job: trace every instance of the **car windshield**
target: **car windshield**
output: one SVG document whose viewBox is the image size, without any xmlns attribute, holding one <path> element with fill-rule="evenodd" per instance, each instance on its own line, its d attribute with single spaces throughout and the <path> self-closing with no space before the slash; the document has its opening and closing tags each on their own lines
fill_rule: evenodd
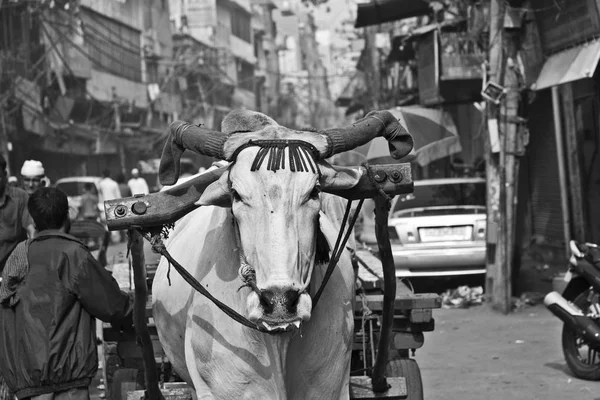
<svg viewBox="0 0 600 400">
<path fill-rule="evenodd" d="M 397 215 L 413 209 L 432 208 L 440 209 L 451 208 L 455 208 L 458 206 L 465 206 L 470 209 L 486 207 L 486 190 L 485 182 L 461 182 L 459 183 L 439 183 L 435 184 L 415 185 L 413 193 L 400 195 L 391 214 Z"/>
<path fill-rule="evenodd" d="M 90 182 L 73 181 L 71 182 L 63 182 L 57 183 L 56 187 L 64 192 L 68 196 L 72 197 L 76 196 L 80 196 L 83 192 L 84 186 L 86 183 L 90 183 L 92 187 L 92 193 L 98 195 L 97 190 L 94 184 Z"/>
</svg>

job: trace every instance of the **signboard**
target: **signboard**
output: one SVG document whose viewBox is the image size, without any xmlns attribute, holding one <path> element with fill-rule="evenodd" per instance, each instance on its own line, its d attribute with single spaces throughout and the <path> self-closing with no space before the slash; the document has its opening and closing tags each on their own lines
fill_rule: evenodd
<svg viewBox="0 0 600 400">
<path fill-rule="evenodd" d="M 546 54 L 553 53 L 589 39 L 596 37 L 600 34 L 600 18 L 595 0 L 555 0 L 551 2 L 546 0 L 531 0 L 532 8 L 536 10 L 535 15 L 543 47 Z"/>
</svg>

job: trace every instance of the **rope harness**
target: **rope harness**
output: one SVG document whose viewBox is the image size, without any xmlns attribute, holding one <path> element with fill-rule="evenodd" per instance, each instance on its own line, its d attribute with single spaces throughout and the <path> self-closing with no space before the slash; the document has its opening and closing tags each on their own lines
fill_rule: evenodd
<svg viewBox="0 0 600 400">
<path fill-rule="evenodd" d="M 247 327 L 261 332 L 275 334 L 276 332 L 261 329 L 245 317 L 213 296 L 203 285 L 178 262 L 171 255 L 164 244 L 163 239 L 168 238 L 168 232 L 175 224 L 151 230 L 145 230 L 137 228 L 141 235 L 151 244 L 152 250 L 166 258 L 169 263 L 167 274 L 169 285 L 171 285 L 170 270 L 172 266 L 192 288 L 212 302 L 229 317 Z M 309 158 L 309 153 L 314 153 L 312 148 L 305 149 L 299 141 L 282 141 L 278 142 L 270 141 L 263 143 L 258 141 L 248 143 L 248 145 L 261 146 L 252 167 L 256 171 L 269 152 L 268 169 L 276 172 L 277 169 L 285 167 L 284 147 L 288 146 L 292 149 L 289 158 L 290 167 L 294 170 L 313 170 L 314 159 Z M 325 288 L 335 269 L 354 227 L 364 201 L 361 198 L 351 218 L 350 214 L 353 201 L 348 201 L 338 235 L 324 276 L 320 286 L 312 300 L 312 309 L 314 310 Z M 241 242 L 239 236 L 239 229 L 235 229 L 240 263 L 238 273 L 243 284 L 238 290 L 248 287 L 261 297 L 261 290 L 257 287 L 255 270 L 246 260 L 241 249 Z M 391 199 L 375 179 L 374 175 L 367 162 L 362 164 L 366 169 L 370 182 L 385 199 Z M 316 171 L 321 172 L 316 167 Z"/>
</svg>

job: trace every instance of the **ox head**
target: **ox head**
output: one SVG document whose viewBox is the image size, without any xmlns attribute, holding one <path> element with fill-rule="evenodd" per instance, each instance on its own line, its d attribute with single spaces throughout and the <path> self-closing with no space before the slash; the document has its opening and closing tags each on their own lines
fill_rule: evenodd
<svg viewBox="0 0 600 400">
<path fill-rule="evenodd" d="M 246 301 L 248 318 L 262 329 L 284 331 L 310 319 L 312 304 L 308 289 L 315 261 L 320 218 L 325 218 L 320 212 L 320 191 L 350 189 L 359 182 L 362 168 L 335 168 L 326 163 L 324 159 L 367 143 L 375 137 L 383 136 L 390 140 L 390 151 L 397 159 L 406 156 L 412 148 L 412 138 L 389 112 L 373 112 L 350 127 L 319 132 L 292 130 L 279 125 L 272 119 L 262 114 L 248 111 L 232 111 L 222 122 L 222 134 L 180 122 L 171 124 L 171 135 L 164 149 L 160 169 L 161 184 L 174 184 L 178 177 L 179 158 L 185 149 L 231 162 L 226 172 L 204 192 L 197 204 L 231 207 L 241 254 L 241 263 L 250 266 L 255 280 Z"/>
</svg>

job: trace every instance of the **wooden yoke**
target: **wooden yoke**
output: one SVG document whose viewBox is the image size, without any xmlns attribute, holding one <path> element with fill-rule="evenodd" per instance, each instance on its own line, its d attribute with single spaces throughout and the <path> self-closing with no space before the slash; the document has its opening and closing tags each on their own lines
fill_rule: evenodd
<svg viewBox="0 0 600 400">
<path fill-rule="evenodd" d="M 216 181 L 227 169 L 223 167 L 198 176 L 181 184 L 164 191 L 147 195 L 130 197 L 105 201 L 105 209 L 107 225 L 109 230 L 123 230 L 131 228 L 147 228 L 161 226 L 173 223 L 198 207 L 195 203 L 199 199 L 206 187 Z M 392 196 L 399 194 L 411 193 L 413 189 L 412 173 L 410 163 L 375 165 L 369 167 L 372 172 L 375 181 L 387 195 Z M 381 194 L 371 181 L 367 173 L 364 173 L 358 185 L 352 189 L 340 191 L 329 191 L 329 193 L 351 200 L 376 197 Z"/>
</svg>

